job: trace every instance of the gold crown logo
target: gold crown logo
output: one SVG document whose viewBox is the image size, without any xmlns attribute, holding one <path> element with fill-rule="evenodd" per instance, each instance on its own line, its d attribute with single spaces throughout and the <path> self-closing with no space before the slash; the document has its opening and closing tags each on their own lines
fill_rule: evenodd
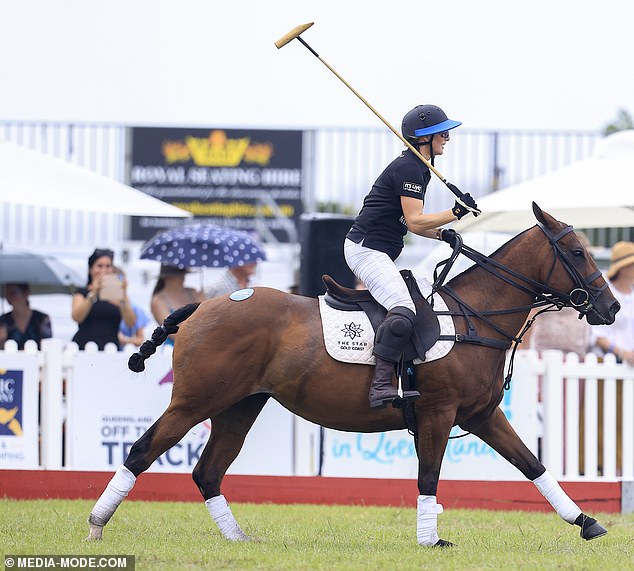
<svg viewBox="0 0 634 571">
<path fill-rule="evenodd" d="M 209 167 L 237 167 L 241 162 L 259 164 L 265 167 L 273 154 L 273 145 L 269 143 L 256 143 L 251 146 L 249 137 L 234 139 L 228 138 L 224 130 L 216 130 L 211 132 L 207 138 L 189 136 L 182 141 L 164 141 L 162 145 L 163 156 L 168 164 L 191 161 L 198 166 Z"/>
<path fill-rule="evenodd" d="M 212 131 L 207 139 L 191 137 L 186 137 L 185 142 L 190 151 L 193 162 L 198 166 L 219 167 L 234 167 L 240 164 L 249 145 L 250 139 L 246 137 L 238 139 L 228 139 L 224 131 Z"/>
</svg>

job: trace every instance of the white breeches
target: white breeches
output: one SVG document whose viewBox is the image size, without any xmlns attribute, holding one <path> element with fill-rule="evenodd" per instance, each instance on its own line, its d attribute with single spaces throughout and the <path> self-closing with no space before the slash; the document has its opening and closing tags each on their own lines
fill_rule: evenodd
<svg viewBox="0 0 634 571">
<path fill-rule="evenodd" d="M 406 307 L 416 314 L 416 309 L 402 276 L 388 255 L 382 252 L 365 247 L 361 244 L 357 244 L 347 238 L 344 243 L 344 255 L 348 265 L 358 279 L 362 281 L 375 299 L 389 311 L 398 306 Z"/>
</svg>

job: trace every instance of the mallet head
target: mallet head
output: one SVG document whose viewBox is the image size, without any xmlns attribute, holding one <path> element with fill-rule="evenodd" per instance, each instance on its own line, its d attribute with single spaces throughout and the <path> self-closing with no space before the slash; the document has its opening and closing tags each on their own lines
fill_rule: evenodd
<svg viewBox="0 0 634 571">
<path fill-rule="evenodd" d="M 303 32 L 314 24 L 314 22 L 308 22 L 310 23 L 303 24 L 296 27 L 275 42 L 275 46 L 279 49 L 284 46 L 288 43 L 302 34 Z"/>
</svg>

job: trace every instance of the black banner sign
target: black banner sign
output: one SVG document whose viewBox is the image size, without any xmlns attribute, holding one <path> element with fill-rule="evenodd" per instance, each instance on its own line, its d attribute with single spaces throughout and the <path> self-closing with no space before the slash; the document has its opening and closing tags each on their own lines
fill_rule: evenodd
<svg viewBox="0 0 634 571">
<path fill-rule="evenodd" d="M 131 164 L 128 176 L 130 186 L 192 213 L 199 222 L 209 222 L 248 231 L 265 228 L 281 242 L 289 242 L 289 220 L 296 232 L 302 212 L 302 132 L 243 129 L 135 128 L 131 132 L 132 145 Z M 133 217 L 130 238 L 134 240 L 146 240 L 158 231 L 181 224 L 182 220 L 157 217 Z"/>
</svg>

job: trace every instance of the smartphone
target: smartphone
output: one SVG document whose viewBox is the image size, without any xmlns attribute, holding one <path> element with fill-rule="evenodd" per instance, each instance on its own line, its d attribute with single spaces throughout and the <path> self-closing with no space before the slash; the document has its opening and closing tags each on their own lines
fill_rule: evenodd
<svg viewBox="0 0 634 571">
<path fill-rule="evenodd" d="M 100 299 L 112 302 L 117 304 L 122 301 L 124 296 L 122 280 L 120 274 L 111 273 L 103 275 L 101 282 L 102 286 L 99 295 Z"/>
</svg>

